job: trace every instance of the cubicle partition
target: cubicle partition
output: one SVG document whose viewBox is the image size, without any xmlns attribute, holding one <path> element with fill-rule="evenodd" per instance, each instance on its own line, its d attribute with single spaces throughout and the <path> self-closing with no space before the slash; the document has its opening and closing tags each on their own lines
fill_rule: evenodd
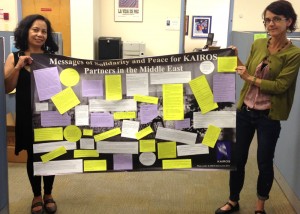
<svg viewBox="0 0 300 214">
<path fill-rule="evenodd" d="M 4 78 L 3 74 L 4 62 L 3 41 L 4 37 L 0 37 L 0 191 L 0 214 L 7 214 L 8 212 L 8 170 L 7 159 L 6 138 L 6 114 L 5 99 Z"/>
<path fill-rule="evenodd" d="M 231 44 L 237 47 L 238 49 L 239 57 L 242 62 L 245 63 L 246 61 L 251 48 L 251 44 L 253 43 L 254 39 L 254 34 L 251 32 L 237 32 L 233 31 L 232 34 L 232 40 Z M 238 76 L 236 79 L 236 100 L 240 99 L 239 98 L 239 93 L 241 89 L 243 84 L 243 80 L 241 80 Z"/>
<path fill-rule="evenodd" d="M 299 141 L 300 137 L 300 133 L 299 129 L 300 125 L 300 79 L 299 74 L 297 81 L 297 86 L 295 95 L 294 100 L 294 104 L 288 120 L 282 122 L 282 129 L 276 150 L 274 162 L 275 166 L 275 179 L 279 184 L 293 207 L 296 211 L 296 213 L 300 213 L 300 166 L 299 162 L 300 156 L 300 145 Z M 232 34 L 232 39 L 231 44 L 235 45 L 238 48 L 239 56 L 242 62 L 246 62 L 252 44 L 254 40 L 256 34 L 261 34 L 266 32 L 241 32 L 234 31 Z M 289 35 L 289 37 L 294 45 L 300 46 L 300 32 L 296 32 Z M 243 82 L 240 78 L 236 78 L 237 81 L 236 86 L 236 90 L 237 98 L 239 98 L 239 93 L 241 89 Z"/>
</svg>

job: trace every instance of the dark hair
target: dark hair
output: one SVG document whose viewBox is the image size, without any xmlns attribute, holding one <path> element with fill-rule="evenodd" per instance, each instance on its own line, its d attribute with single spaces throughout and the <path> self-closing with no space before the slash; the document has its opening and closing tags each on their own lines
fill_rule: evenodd
<svg viewBox="0 0 300 214">
<path fill-rule="evenodd" d="M 288 29 L 291 32 L 295 31 L 296 29 L 297 14 L 295 12 L 291 3 L 285 0 L 280 0 L 273 2 L 267 6 L 263 12 L 263 16 L 262 14 L 263 20 L 264 18 L 267 10 L 277 15 L 283 15 L 285 18 L 293 20 L 292 21 L 292 22 Z"/>
<path fill-rule="evenodd" d="M 56 43 L 54 41 L 52 34 L 53 30 L 51 26 L 51 24 L 49 20 L 43 16 L 38 14 L 34 14 L 28 16 L 21 20 L 19 24 L 15 30 L 14 35 L 15 43 L 15 47 L 21 50 L 22 51 L 26 51 L 28 48 L 28 34 L 29 30 L 34 22 L 37 20 L 41 20 L 45 22 L 47 26 L 47 38 L 45 42 L 45 45 L 41 48 L 45 51 L 51 53 L 58 51 L 58 47 Z"/>
</svg>

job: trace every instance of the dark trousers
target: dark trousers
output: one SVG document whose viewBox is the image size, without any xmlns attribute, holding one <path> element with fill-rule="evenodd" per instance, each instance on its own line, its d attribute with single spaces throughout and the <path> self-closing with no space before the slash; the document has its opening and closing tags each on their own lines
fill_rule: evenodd
<svg viewBox="0 0 300 214">
<path fill-rule="evenodd" d="M 267 117 L 269 111 L 261 111 L 249 110 L 242 106 L 242 110 L 237 112 L 236 135 L 236 142 L 233 148 L 233 159 L 235 162 L 237 167 L 236 171 L 231 171 L 229 184 L 230 186 L 230 200 L 235 201 L 239 201 L 240 197 L 240 193 L 243 187 L 245 175 L 245 166 L 247 162 L 249 149 L 251 143 L 256 130 L 257 134 L 257 161 L 259 172 L 257 183 L 257 195 L 260 200 L 267 200 L 269 197 L 269 193 L 271 189 L 274 177 L 273 162 L 276 144 L 281 130 L 281 125 L 279 120 L 272 120 Z"/>
<path fill-rule="evenodd" d="M 35 197 L 40 196 L 41 196 L 41 176 L 34 176 L 33 167 L 33 148 L 29 148 L 31 149 L 27 149 L 27 153 L 28 157 L 27 162 L 27 172 L 28 176 L 32 189 L 33 193 Z M 43 176 L 44 190 L 44 194 L 51 194 L 55 176 Z"/>
</svg>

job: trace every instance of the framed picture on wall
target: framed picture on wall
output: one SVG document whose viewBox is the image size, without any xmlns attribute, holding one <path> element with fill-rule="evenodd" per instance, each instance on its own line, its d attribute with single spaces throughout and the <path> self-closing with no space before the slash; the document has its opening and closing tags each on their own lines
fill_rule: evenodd
<svg viewBox="0 0 300 214">
<path fill-rule="evenodd" d="M 211 28 L 212 16 L 193 16 L 192 25 L 192 38 L 207 38 L 208 34 L 209 33 L 211 32 Z"/>
<path fill-rule="evenodd" d="M 118 22 L 142 22 L 143 20 L 143 0 L 115 0 L 115 21 Z"/>
<path fill-rule="evenodd" d="M 189 16 L 187 16 L 189 15 L 185 16 L 185 35 L 188 35 L 189 21 Z"/>
</svg>

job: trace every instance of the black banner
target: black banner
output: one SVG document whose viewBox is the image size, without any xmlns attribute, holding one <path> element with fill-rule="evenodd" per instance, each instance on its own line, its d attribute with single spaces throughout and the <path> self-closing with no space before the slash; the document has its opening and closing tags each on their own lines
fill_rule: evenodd
<svg viewBox="0 0 300 214">
<path fill-rule="evenodd" d="M 33 62 L 31 66 L 32 74 L 32 102 L 34 137 L 34 171 L 36 175 L 42 175 L 97 172 L 130 171 L 170 170 L 231 169 L 235 167 L 231 161 L 232 153 L 232 145 L 235 141 L 235 73 L 231 71 L 236 64 L 236 57 L 231 49 L 218 50 L 152 57 L 100 61 L 79 59 L 56 55 L 40 54 L 32 54 Z"/>
</svg>

